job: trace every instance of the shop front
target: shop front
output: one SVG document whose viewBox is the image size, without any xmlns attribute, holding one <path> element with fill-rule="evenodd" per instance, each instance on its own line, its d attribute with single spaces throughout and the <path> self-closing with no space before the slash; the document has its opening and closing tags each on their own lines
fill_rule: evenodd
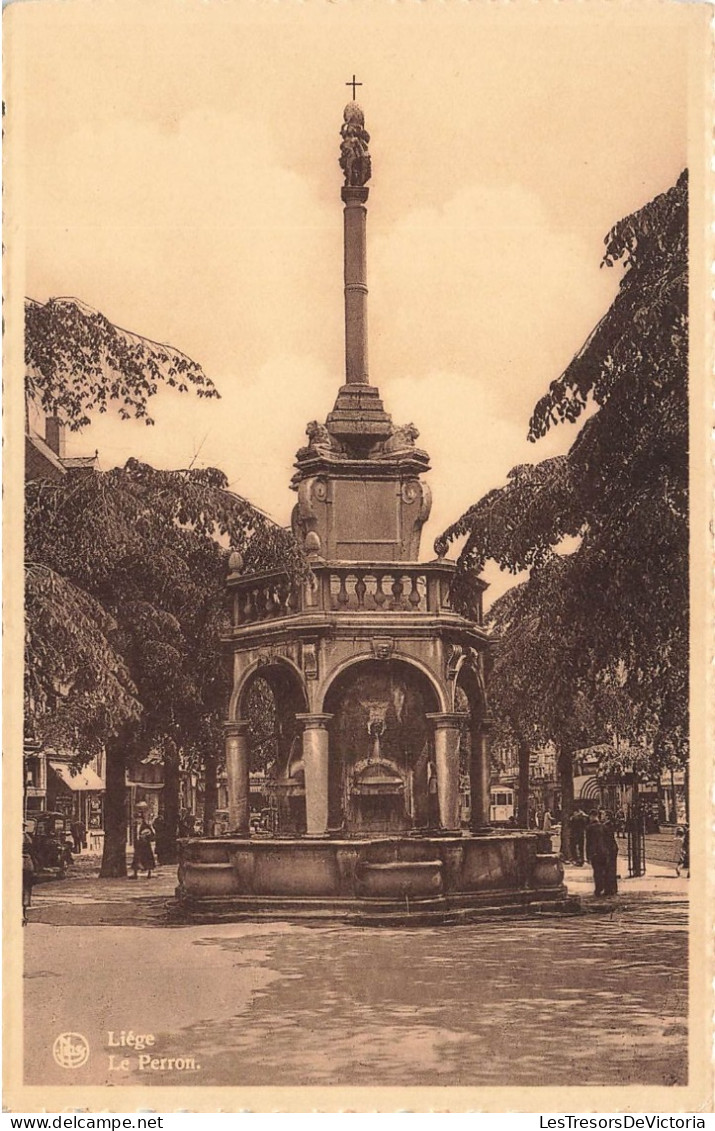
<svg viewBox="0 0 715 1131">
<path fill-rule="evenodd" d="M 70 759 L 48 758 L 47 793 L 47 808 L 52 811 L 65 814 L 74 824 L 83 824 L 85 831 L 86 850 L 96 853 L 102 852 L 104 836 L 104 806 L 105 782 L 94 767 L 89 765 L 78 770 L 73 767 Z"/>
</svg>

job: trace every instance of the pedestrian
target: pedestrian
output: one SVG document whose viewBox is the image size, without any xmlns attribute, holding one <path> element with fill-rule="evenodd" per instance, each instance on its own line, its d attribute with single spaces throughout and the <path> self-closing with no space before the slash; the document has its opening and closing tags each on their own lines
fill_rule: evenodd
<svg viewBox="0 0 715 1131">
<path fill-rule="evenodd" d="M 689 826 L 685 825 L 682 849 L 682 859 L 681 866 L 687 871 L 687 878 L 690 878 L 689 844 Z"/>
<path fill-rule="evenodd" d="M 551 811 L 547 808 L 543 815 L 543 822 L 542 827 L 544 832 L 550 832 L 553 822 Z"/>
<path fill-rule="evenodd" d="M 598 896 L 605 894 L 608 857 L 604 827 L 599 818 L 599 813 L 593 809 L 589 815 L 589 820 L 585 832 L 585 839 L 586 857 L 592 868 L 594 881 L 594 894 Z"/>
<path fill-rule="evenodd" d="M 614 895 L 618 893 L 618 845 L 616 837 L 616 825 L 614 816 L 610 811 L 606 811 L 605 818 L 603 824 L 604 836 L 607 858 L 606 876 L 604 888 L 604 895 Z"/>
<path fill-rule="evenodd" d="M 162 810 L 159 811 L 153 823 L 155 835 L 155 852 L 157 863 L 162 864 L 167 862 L 164 858 L 166 846 L 165 839 L 166 824 Z"/>
<path fill-rule="evenodd" d="M 619 808 L 616 813 L 615 817 L 616 829 L 616 833 L 617 837 L 625 837 L 626 831 L 626 816 L 623 809 Z"/>
<path fill-rule="evenodd" d="M 588 820 L 583 810 L 579 808 L 574 811 L 571 818 L 571 846 L 574 859 L 577 866 L 583 866 L 584 860 L 584 842 L 586 825 Z"/>
<path fill-rule="evenodd" d="M 676 830 L 676 837 L 679 839 L 680 843 L 676 850 L 676 875 L 680 876 L 682 869 L 686 869 L 688 879 L 690 876 L 689 853 L 689 827 L 678 826 Z"/>
<path fill-rule="evenodd" d="M 86 849 L 86 827 L 81 819 L 78 819 L 71 824 L 70 829 L 73 840 L 73 852 L 78 855 L 84 847 Z"/>
<path fill-rule="evenodd" d="M 135 828 L 134 845 L 134 854 L 131 866 L 133 874 L 128 878 L 137 880 L 139 870 L 147 870 L 147 878 L 151 878 L 152 872 L 156 868 L 156 864 L 151 842 L 155 839 L 155 831 L 148 817 L 146 803 L 138 803 L 137 810 L 140 816 Z"/>
<path fill-rule="evenodd" d="M 32 890 L 37 869 L 37 861 L 32 837 L 26 828 L 23 832 L 22 859 L 22 925 L 24 926 L 28 923 L 27 911 L 31 904 Z"/>
</svg>

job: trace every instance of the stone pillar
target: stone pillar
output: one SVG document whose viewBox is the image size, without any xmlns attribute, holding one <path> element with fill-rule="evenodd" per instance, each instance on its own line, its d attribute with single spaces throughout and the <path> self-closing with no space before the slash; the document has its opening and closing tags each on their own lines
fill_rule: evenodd
<svg viewBox="0 0 715 1131">
<path fill-rule="evenodd" d="M 225 753 L 228 793 L 229 817 L 229 832 L 241 836 L 250 836 L 249 815 L 249 767 L 248 720 L 236 720 L 225 724 Z"/>
<path fill-rule="evenodd" d="M 311 713 L 295 715 L 296 719 L 304 724 L 302 753 L 304 766 L 306 800 L 306 832 L 309 837 L 325 836 L 328 830 L 329 764 L 329 737 L 327 726 L 333 716 L 329 714 Z"/>
<path fill-rule="evenodd" d="M 475 834 L 484 834 L 490 832 L 490 800 L 491 768 L 489 742 L 490 720 L 486 719 L 475 724 L 472 731 L 472 749 L 470 769 L 471 811 L 471 831 Z"/>
<path fill-rule="evenodd" d="M 437 788 L 440 824 L 442 829 L 456 832 L 460 831 L 459 798 L 459 741 L 460 727 L 465 716 L 459 713 L 432 713 L 425 716 L 433 722 L 434 729 L 435 758 L 437 777 Z"/>
<path fill-rule="evenodd" d="M 346 377 L 346 384 L 368 384 L 367 337 L 367 293 L 366 250 L 366 203 L 369 191 L 367 187 L 344 186 L 341 191 L 344 208 L 344 266 Z"/>
</svg>

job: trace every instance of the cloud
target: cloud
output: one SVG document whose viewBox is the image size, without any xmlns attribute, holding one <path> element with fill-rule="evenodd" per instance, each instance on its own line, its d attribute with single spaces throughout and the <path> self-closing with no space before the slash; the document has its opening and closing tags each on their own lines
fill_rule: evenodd
<svg viewBox="0 0 715 1131">
<path fill-rule="evenodd" d="M 502 188 L 474 184 L 461 189 L 439 209 L 417 209 L 406 214 L 387 232 L 379 234 L 371 249 L 371 297 L 372 371 L 376 378 L 421 380 L 438 366 L 473 377 L 475 388 L 488 387 L 495 402 L 512 418 L 526 420 L 536 399 L 562 370 L 613 299 L 617 278 L 598 270 L 602 245 L 555 226 L 536 196 L 516 183 Z M 467 402 L 476 428 L 480 412 L 479 395 Z"/>
</svg>

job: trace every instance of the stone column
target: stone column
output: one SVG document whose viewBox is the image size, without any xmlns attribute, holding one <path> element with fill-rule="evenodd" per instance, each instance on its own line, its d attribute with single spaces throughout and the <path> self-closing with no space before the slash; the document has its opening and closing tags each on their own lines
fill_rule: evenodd
<svg viewBox="0 0 715 1131">
<path fill-rule="evenodd" d="M 228 793 L 229 817 L 229 830 L 233 835 L 250 836 L 249 815 L 249 769 L 248 720 L 237 720 L 225 723 L 225 753 Z"/>
<path fill-rule="evenodd" d="M 490 798 L 491 770 L 489 740 L 491 720 L 485 719 L 474 724 L 472 732 L 472 749 L 470 769 L 471 811 L 471 831 L 475 834 L 484 834 L 490 832 Z"/>
<path fill-rule="evenodd" d="M 366 203 L 369 191 L 367 187 L 343 186 L 341 193 L 344 204 L 344 272 L 346 355 L 346 384 L 368 384 L 367 337 L 367 293 L 366 250 Z"/>
<path fill-rule="evenodd" d="M 459 798 L 459 741 L 460 727 L 465 716 L 459 713 L 432 713 L 425 716 L 433 722 L 434 729 L 435 758 L 437 777 L 437 788 L 440 824 L 442 829 L 456 832 L 460 831 Z"/>
<path fill-rule="evenodd" d="M 312 713 L 296 715 L 296 719 L 304 724 L 302 747 L 305 779 L 307 836 L 312 837 L 326 836 L 328 827 L 328 796 L 329 737 L 327 726 L 333 716 L 329 714 Z"/>
</svg>

